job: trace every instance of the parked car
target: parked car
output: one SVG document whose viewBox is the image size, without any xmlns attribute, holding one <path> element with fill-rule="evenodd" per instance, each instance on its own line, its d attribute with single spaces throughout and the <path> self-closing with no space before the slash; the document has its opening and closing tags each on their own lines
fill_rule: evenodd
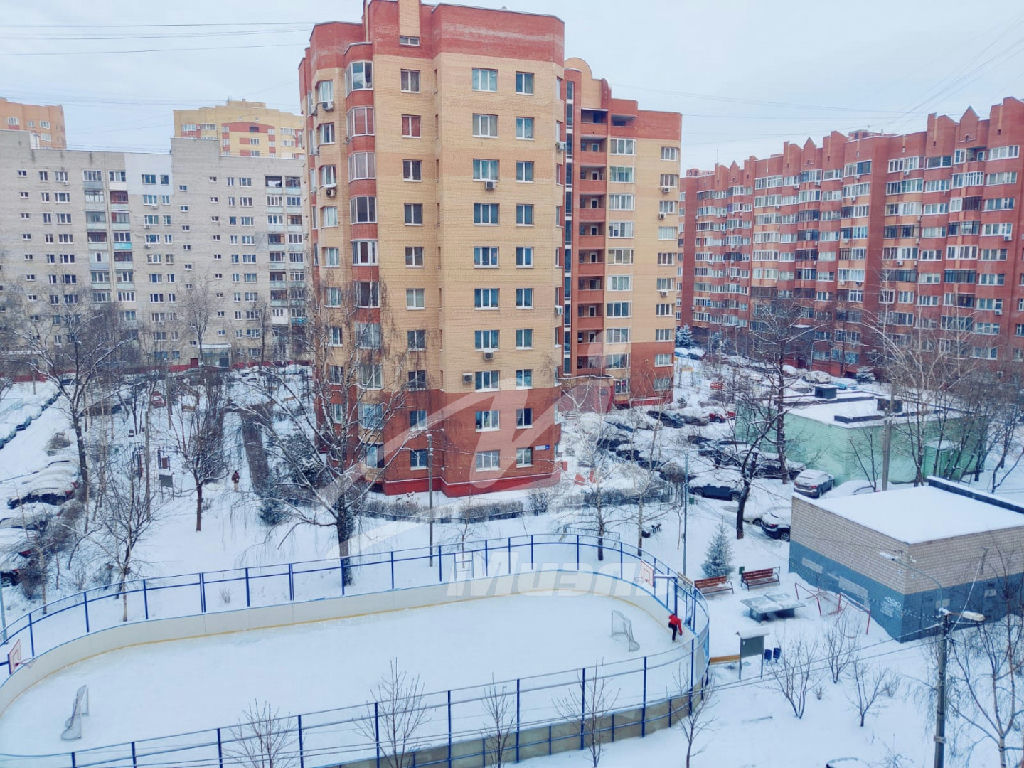
<svg viewBox="0 0 1024 768">
<path fill-rule="evenodd" d="M 692 445 L 703 446 L 711 443 L 712 439 L 703 435 L 697 434 L 690 434 L 686 436 L 686 441 Z"/>
<path fill-rule="evenodd" d="M 42 503 L 54 505 L 62 504 L 73 496 L 78 484 L 79 475 L 77 467 L 73 463 L 66 461 L 58 461 L 21 479 L 15 487 L 8 501 L 8 507 L 13 508 L 28 503 Z"/>
<path fill-rule="evenodd" d="M 754 472 L 755 477 L 770 479 L 782 479 L 783 473 L 781 461 L 778 454 L 768 453 L 760 453 Z M 791 481 L 807 468 L 804 463 L 786 459 L 786 474 Z"/>
<path fill-rule="evenodd" d="M 670 412 L 653 409 L 646 412 L 648 416 L 660 421 L 663 425 L 674 428 L 680 428 L 688 424 L 683 415 Z"/>
<path fill-rule="evenodd" d="M 622 445 L 614 450 L 613 453 L 621 459 L 628 461 L 638 462 L 640 460 L 642 453 L 637 449 L 629 445 Z"/>
<path fill-rule="evenodd" d="M 763 531 L 769 538 L 786 541 L 790 540 L 791 512 L 791 508 L 784 506 L 776 506 L 764 512 L 761 518 L 760 523 Z"/>
<path fill-rule="evenodd" d="M 165 400 L 161 392 L 155 390 L 150 397 L 150 405 L 153 407 L 164 407 L 166 404 Z"/>
<path fill-rule="evenodd" d="M 689 492 L 699 497 L 737 501 L 741 494 L 742 484 L 737 472 L 722 471 L 701 474 L 691 478 L 688 486 Z"/>
<path fill-rule="evenodd" d="M 834 477 L 830 474 L 821 470 L 809 469 L 805 469 L 794 478 L 794 489 L 801 494 L 817 498 L 826 493 L 834 487 Z"/>
<path fill-rule="evenodd" d="M 627 438 L 618 434 L 607 434 L 602 436 L 596 441 L 596 445 L 599 449 L 613 451 L 627 442 Z"/>
<path fill-rule="evenodd" d="M 698 454 L 710 459 L 717 466 L 737 466 L 741 465 L 740 454 L 749 449 L 749 444 L 739 441 L 725 439 L 701 446 L 698 450 Z"/>
<path fill-rule="evenodd" d="M 0 532 L 0 586 L 16 586 L 20 581 L 24 567 L 28 565 L 32 553 L 23 530 L 17 529 L 5 529 Z"/>
</svg>

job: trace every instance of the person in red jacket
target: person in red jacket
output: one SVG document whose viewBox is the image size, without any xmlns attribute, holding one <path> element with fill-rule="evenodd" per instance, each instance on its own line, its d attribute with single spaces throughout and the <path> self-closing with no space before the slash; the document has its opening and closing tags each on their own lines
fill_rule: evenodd
<svg viewBox="0 0 1024 768">
<path fill-rule="evenodd" d="M 675 642 L 677 634 L 681 634 L 682 630 L 682 623 L 679 617 L 674 612 L 669 616 L 668 625 L 672 632 L 672 641 Z"/>
</svg>

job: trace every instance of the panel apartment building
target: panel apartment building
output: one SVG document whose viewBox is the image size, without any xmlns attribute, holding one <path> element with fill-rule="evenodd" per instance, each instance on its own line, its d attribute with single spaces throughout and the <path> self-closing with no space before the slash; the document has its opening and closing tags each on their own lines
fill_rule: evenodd
<svg viewBox="0 0 1024 768">
<path fill-rule="evenodd" d="M 317 25 L 300 66 L 300 92 L 306 116 L 314 282 L 338 331 L 338 351 L 324 362 L 337 366 L 350 357 L 352 345 L 368 343 L 408 357 L 407 369 L 376 385 L 387 391 L 407 387 L 408 419 L 391 419 L 379 442 L 364 445 L 364 463 L 385 468 L 382 484 L 387 493 L 426 490 L 431 473 L 436 487 L 453 496 L 554 482 L 558 475 L 556 405 L 565 382 L 585 372 L 615 384 L 620 400 L 665 398 L 671 377 L 671 318 L 658 309 L 659 210 L 663 201 L 677 199 L 680 116 L 639 112 L 635 103 L 612 99 L 606 82 L 593 80 L 585 62 L 564 59 L 564 25 L 557 17 L 447 5 L 425 6 L 417 0 L 370 0 L 360 22 Z M 356 292 L 355 310 L 340 306 L 345 290 Z M 581 315 L 576 297 L 588 306 Z"/>
<path fill-rule="evenodd" d="M 62 105 L 33 105 L 14 102 L 0 97 L 0 130 L 25 131 L 32 137 L 33 147 L 38 148 L 64 149 L 67 145 L 64 113 Z"/>
<path fill-rule="evenodd" d="M 43 325 L 54 306 L 116 304 L 124 319 L 140 328 L 141 346 L 152 362 L 183 366 L 198 364 L 200 343 L 186 326 L 182 305 L 190 291 L 210 306 L 210 320 L 202 344 L 205 362 L 224 366 L 254 360 L 293 360 L 293 343 L 305 320 L 306 276 L 303 169 L 301 160 L 226 157 L 215 142 L 172 138 L 170 154 L 153 154 L 34 149 L 27 132 L 0 131 L 0 290 L 23 295 L 30 315 Z"/>
<path fill-rule="evenodd" d="M 688 171 L 682 182 L 681 244 L 684 254 L 681 324 L 690 324 L 699 338 L 726 340 L 757 324 L 756 305 L 778 298 L 799 301 L 814 338 L 808 359 L 798 361 L 840 375 L 870 366 L 873 334 L 880 327 L 898 343 L 911 344 L 915 335 L 944 336 L 971 357 L 1000 361 L 1024 361 L 1024 274 L 1022 270 L 1021 185 L 1024 179 L 1020 148 L 1024 141 L 1024 102 L 1008 97 L 983 120 L 970 108 L 959 120 L 930 114 L 925 131 L 901 135 L 832 132 L 818 146 L 809 140 L 802 146 L 786 143 L 781 154 L 705 171 Z"/>
<path fill-rule="evenodd" d="M 229 99 L 225 104 L 186 110 L 174 110 L 174 137 L 210 139 L 219 142 L 222 154 L 243 157 L 254 157 L 303 158 L 303 116 L 266 107 L 266 103 Z"/>
</svg>

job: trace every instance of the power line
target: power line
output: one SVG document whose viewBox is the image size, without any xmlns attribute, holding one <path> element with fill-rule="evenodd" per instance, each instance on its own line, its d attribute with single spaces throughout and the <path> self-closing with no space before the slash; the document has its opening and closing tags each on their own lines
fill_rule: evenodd
<svg viewBox="0 0 1024 768">
<path fill-rule="evenodd" d="M 83 55 L 93 56 L 98 55 L 107 55 L 153 53 L 169 53 L 207 51 L 216 51 L 250 49 L 289 48 L 293 49 L 303 44 L 298 43 L 294 44 L 253 44 L 234 46 L 221 46 L 178 48 L 153 48 L 118 50 L 107 50 L 35 52 L 20 52 L 0 51 L 0 55 L 12 57 L 68 56 Z"/>
</svg>

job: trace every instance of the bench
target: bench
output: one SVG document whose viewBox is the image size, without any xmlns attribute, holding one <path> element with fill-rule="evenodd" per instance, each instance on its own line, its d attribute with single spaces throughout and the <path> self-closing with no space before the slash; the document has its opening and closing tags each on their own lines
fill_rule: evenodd
<svg viewBox="0 0 1024 768">
<path fill-rule="evenodd" d="M 726 576 L 719 576 L 708 578 L 694 580 L 693 584 L 703 595 L 712 594 L 725 591 L 734 592 L 733 586 Z"/>
<path fill-rule="evenodd" d="M 767 568 L 768 569 L 750 570 L 744 571 L 741 575 L 741 581 L 744 587 L 749 590 L 753 586 L 760 586 L 780 583 L 780 579 L 777 567 Z"/>
</svg>

